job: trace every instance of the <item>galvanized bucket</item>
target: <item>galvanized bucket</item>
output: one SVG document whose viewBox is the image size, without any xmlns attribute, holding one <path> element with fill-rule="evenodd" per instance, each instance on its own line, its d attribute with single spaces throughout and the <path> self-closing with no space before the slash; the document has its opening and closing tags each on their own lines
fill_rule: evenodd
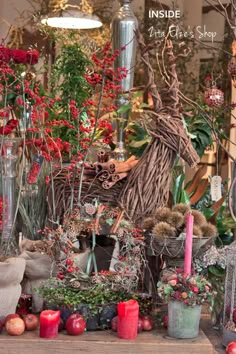
<svg viewBox="0 0 236 354">
<path fill-rule="evenodd" d="M 184 339 L 197 337 L 199 333 L 199 325 L 201 314 L 201 305 L 197 305 L 192 307 L 188 306 L 181 302 L 175 301 L 171 301 L 168 305 L 168 336 L 175 338 L 180 338 Z"/>
</svg>

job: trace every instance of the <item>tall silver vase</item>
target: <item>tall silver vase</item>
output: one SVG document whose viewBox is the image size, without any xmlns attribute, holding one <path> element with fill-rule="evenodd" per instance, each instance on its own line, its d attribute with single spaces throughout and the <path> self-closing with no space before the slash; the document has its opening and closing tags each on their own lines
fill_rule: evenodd
<svg viewBox="0 0 236 354">
<path fill-rule="evenodd" d="M 22 140 L 21 138 L 3 138 L 2 145 L 1 154 L 1 158 L 2 186 L 3 211 L 2 220 L 2 230 L 1 245 L 4 250 L 7 251 L 13 238 L 15 235 L 15 224 L 16 202 L 16 185 L 17 171 L 18 151 L 19 145 Z"/>
<path fill-rule="evenodd" d="M 115 104 L 119 106 L 129 102 L 127 97 L 128 95 L 124 93 L 130 90 L 133 86 L 136 54 L 136 44 L 135 31 L 138 27 L 138 22 L 130 6 L 131 0 L 120 0 L 121 7 L 112 20 L 111 28 L 112 32 L 112 44 L 113 50 L 119 50 L 120 54 L 114 63 L 114 70 L 125 66 L 128 71 L 126 78 L 123 78 L 120 83 L 123 93 L 117 95 Z M 114 151 L 115 158 L 119 160 L 126 160 L 125 137 L 125 129 L 127 125 L 129 116 L 129 112 L 125 113 L 120 113 L 116 120 L 117 138 L 116 147 Z M 126 49 L 121 50 L 123 46 Z"/>
</svg>

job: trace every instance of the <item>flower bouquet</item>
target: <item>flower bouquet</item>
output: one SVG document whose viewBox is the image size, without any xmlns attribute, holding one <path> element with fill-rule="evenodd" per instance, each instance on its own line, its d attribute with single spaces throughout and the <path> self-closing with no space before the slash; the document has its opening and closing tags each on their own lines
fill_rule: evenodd
<svg viewBox="0 0 236 354">
<path fill-rule="evenodd" d="M 158 293 L 161 299 L 165 300 L 166 302 L 173 301 L 178 301 L 182 302 L 186 305 L 191 306 L 200 305 L 205 302 L 211 301 L 215 293 L 212 288 L 212 286 L 206 277 L 197 274 L 195 275 L 186 275 L 181 272 L 174 272 L 163 276 L 159 282 L 157 283 Z"/>
<path fill-rule="evenodd" d="M 187 275 L 180 272 L 175 272 L 173 273 L 169 273 L 163 276 L 157 285 L 158 294 L 164 301 L 168 302 L 168 333 L 171 337 L 178 338 L 193 338 L 198 336 L 201 311 L 201 304 L 208 301 L 212 301 L 215 295 L 215 294 L 209 281 L 203 275 Z"/>
</svg>

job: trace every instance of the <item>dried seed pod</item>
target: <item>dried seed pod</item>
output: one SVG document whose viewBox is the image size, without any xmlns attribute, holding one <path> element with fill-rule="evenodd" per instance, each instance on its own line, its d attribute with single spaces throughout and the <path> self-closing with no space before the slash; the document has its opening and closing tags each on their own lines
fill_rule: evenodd
<svg viewBox="0 0 236 354">
<path fill-rule="evenodd" d="M 171 210 L 169 208 L 165 207 L 161 208 L 157 208 L 154 213 L 154 217 L 155 223 L 162 222 L 166 222 L 171 212 Z"/>
<path fill-rule="evenodd" d="M 177 204 L 172 207 L 172 211 L 175 212 L 177 212 L 183 214 L 184 216 L 188 214 L 189 212 L 190 214 L 191 209 L 192 208 L 188 205 L 181 203 L 179 203 Z"/>
<path fill-rule="evenodd" d="M 95 214 L 97 209 L 96 208 L 93 204 L 87 203 L 84 205 L 85 212 L 89 215 L 93 215 Z"/>
<path fill-rule="evenodd" d="M 151 230 L 154 226 L 156 222 L 154 218 L 152 217 L 148 217 L 144 219 L 143 225 L 143 229 L 147 230 Z"/>
<path fill-rule="evenodd" d="M 176 229 L 168 224 L 169 223 L 163 222 L 159 222 L 161 223 L 157 223 L 153 228 L 152 233 L 155 237 L 156 238 L 165 239 L 163 238 L 174 237 L 176 236 Z"/>
<path fill-rule="evenodd" d="M 184 225 L 185 220 L 184 215 L 178 212 L 171 212 L 167 219 L 167 223 L 174 227 L 175 228 L 179 228 Z"/>
<path fill-rule="evenodd" d="M 207 221 L 204 215 L 200 211 L 196 210 L 193 210 L 191 211 L 194 218 L 194 225 L 201 227 L 206 224 L 207 224 Z"/>
<path fill-rule="evenodd" d="M 202 237 L 203 235 L 202 231 L 200 227 L 196 225 L 194 225 L 193 228 L 193 235 L 195 236 Z"/>
<path fill-rule="evenodd" d="M 202 233 L 204 237 L 215 237 L 217 234 L 217 230 L 216 226 L 210 223 L 206 223 L 208 224 L 203 225 L 201 228 Z"/>
</svg>

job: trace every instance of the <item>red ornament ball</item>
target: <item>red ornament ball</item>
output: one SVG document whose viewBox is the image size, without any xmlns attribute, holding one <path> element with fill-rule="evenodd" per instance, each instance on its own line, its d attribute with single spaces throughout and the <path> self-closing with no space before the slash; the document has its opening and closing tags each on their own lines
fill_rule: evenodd
<svg viewBox="0 0 236 354">
<path fill-rule="evenodd" d="M 220 89 L 214 88 L 212 88 L 205 92 L 205 101 L 208 106 L 213 107 L 217 107 L 221 106 L 224 102 L 224 94 Z"/>
</svg>

